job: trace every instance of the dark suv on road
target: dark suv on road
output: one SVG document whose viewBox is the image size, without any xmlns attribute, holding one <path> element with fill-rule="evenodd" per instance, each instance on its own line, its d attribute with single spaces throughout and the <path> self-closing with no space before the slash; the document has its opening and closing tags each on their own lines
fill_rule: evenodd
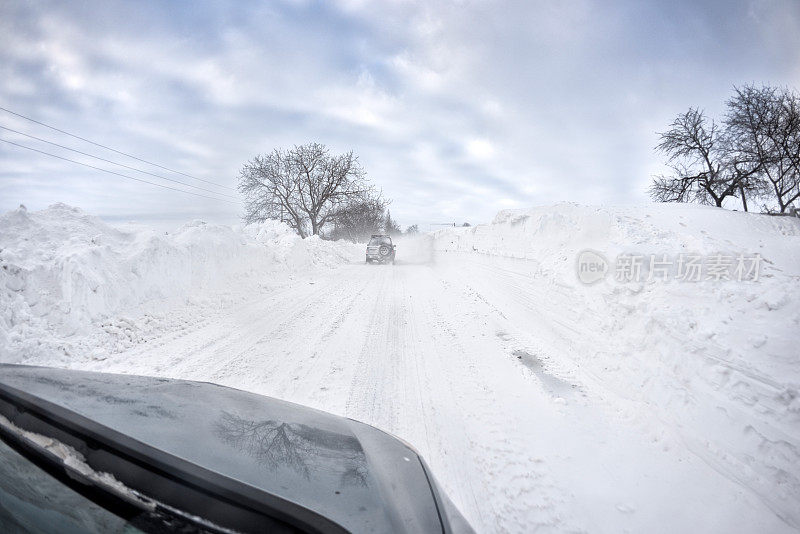
<svg viewBox="0 0 800 534">
<path fill-rule="evenodd" d="M 391 236 L 385 235 L 372 235 L 370 240 L 367 245 L 366 250 L 366 263 L 376 262 L 381 263 L 395 262 L 396 246 L 392 244 Z"/>
</svg>

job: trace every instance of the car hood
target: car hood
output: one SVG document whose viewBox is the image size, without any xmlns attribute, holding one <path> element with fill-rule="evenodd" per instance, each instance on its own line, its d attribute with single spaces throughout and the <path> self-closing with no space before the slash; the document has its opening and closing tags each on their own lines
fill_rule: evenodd
<svg viewBox="0 0 800 534">
<path fill-rule="evenodd" d="M 436 486 L 417 453 L 405 443 L 375 428 L 355 421 L 287 402 L 209 383 L 115 374 L 97 373 L 0 364 L 0 391 L 15 391 L 29 398 L 54 404 L 169 455 L 192 463 L 257 491 L 283 499 L 319 514 L 352 532 L 435 532 L 450 531 L 446 507 L 452 506 Z"/>
</svg>

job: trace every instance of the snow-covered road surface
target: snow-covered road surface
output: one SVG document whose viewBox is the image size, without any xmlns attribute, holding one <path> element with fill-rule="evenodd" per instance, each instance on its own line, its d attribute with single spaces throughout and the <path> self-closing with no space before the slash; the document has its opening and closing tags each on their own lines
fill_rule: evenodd
<svg viewBox="0 0 800 534">
<path fill-rule="evenodd" d="M 79 210 L 59 203 L 37 213 L 21 208 L 0 216 L 0 361 L 210 381 L 304 404 L 370 423 L 410 442 L 425 457 L 446 490 L 479 532 L 792 532 L 800 529 L 800 370 L 797 333 L 800 329 L 800 221 L 686 205 L 609 208 L 564 204 L 500 213 L 492 224 L 446 230 L 398 243 L 397 265 L 364 265 L 363 246 L 311 238 L 302 240 L 274 220 L 248 229 L 214 226 L 196 220 L 166 234 L 133 224 L 115 228 Z M 578 280 L 575 261 L 586 248 L 605 254 L 760 254 L 765 263 L 759 280 L 703 280 L 692 282 L 658 279 L 622 283 L 610 276 L 589 287 Z"/>
<path fill-rule="evenodd" d="M 100 361 L 76 362 L 74 367 L 101 371 L 146 374 L 210 381 L 305 404 L 376 425 L 412 443 L 426 459 L 455 502 L 479 532 L 583 531 L 598 532 L 777 532 L 792 531 L 752 492 L 696 456 L 668 427 L 630 407 L 591 376 L 561 360 L 560 369 L 551 368 L 548 348 L 556 339 L 574 350 L 597 342 L 575 313 L 564 317 L 563 302 L 576 297 L 567 289 L 532 280 L 525 261 L 456 256 L 438 258 L 437 263 L 373 266 L 356 263 L 310 276 L 272 276 L 241 298 L 215 308 L 205 305 L 204 317 Z M 172 320 L 182 313 L 195 317 L 192 307 L 172 311 Z"/>
</svg>

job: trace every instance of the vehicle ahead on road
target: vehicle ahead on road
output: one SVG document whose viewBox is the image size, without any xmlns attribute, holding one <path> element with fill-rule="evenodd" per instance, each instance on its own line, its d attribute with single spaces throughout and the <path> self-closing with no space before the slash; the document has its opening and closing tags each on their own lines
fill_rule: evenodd
<svg viewBox="0 0 800 534">
<path fill-rule="evenodd" d="M 372 236 L 366 247 L 366 263 L 370 263 L 374 262 L 381 263 L 395 262 L 396 245 L 393 244 L 390 236 L 377 234 Z"/>
<path fill-rule="evenodd" d="M 442 491 L 417 452 L 402 441 L 366 424 L 287 402 L 208 383 L 0 364 L 0 532 L 313 532 L 317 533 L 370 532 L 473 532 L 469 525 Z"/>
</svg>

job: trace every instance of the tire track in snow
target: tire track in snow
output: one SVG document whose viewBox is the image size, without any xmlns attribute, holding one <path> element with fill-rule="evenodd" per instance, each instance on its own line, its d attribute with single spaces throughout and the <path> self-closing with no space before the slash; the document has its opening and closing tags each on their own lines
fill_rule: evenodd
<svg viewBox="0 0 800 534">
<path fill-rule="evenodd" d="M 377 289 L 368 335 L 357 364 L 361 371 L 354 377 L 347 405 L 347 415 L 367 422 L 399 435 L 417 445 L 471 521 L 483 532 L 524 532 L 533 526 L 561 528 L 563 513 L 559 508 L 564 498 L 549 480 L 545 467 L 536 459 L 516 459 L 525 448 L 525 442 L 513 435 L 520 423 L 497 401 L 504 385 L 487 386 L 487 377 L 495 372 L 494 361 L 480 361 L 487 354 L 503 359 L 502 348 L 492 335 L 479 344 L 467 346 L 461 341 L 476 336 L 474 314 L 489 316 L 484 303 L 466 298 L 463 293 L 449 289 L 447 283 L 437 278 L 429 268 L 397 271 Z M 451 317 L 460 315 L 459 309 L 472 315 L 469 321 L 455 321 Z M 447 455 L 452 450 L 469 451 L 469 459 Z M 396 406 L 419 407 L 419 411 L 409 409 L 399 414 Z"/>
<path fill-rule="evenodd" d="M 574 530 L 565 522 L 568 512 L 565 503 L 569 497 L 554 482 L 545 461 L 531 454 L 530 435 L 523 436 L 522 430 L 527 426 L 516 415 L 521 404 L 532 403 L 537 399 L 509 396 L 507 391 L 516 389 L 508 381 L 519 377 L 493 333 L 496 329 L 496 315 L 479 298 L 473 301 L 465 300 L 458 290 L 450 285 L 443 288 L 446 293 L 431 300 L 429 308 L 438 331 L 447 333 L 442 352 L 450 357 L 446 367 L 452 371 L 448 377 L 460 406 L 471 406 L 470 414 L 464 421 L 471 444 L 474 461 L 479 464 L 488 490 L 484 498 L 492 502 L 497 532 L 557 531 Z M 475 323 L 484 325 L 480 332 L 475 332 Z M 451 305 L 453 300 L 461 301 L 458 306 Z M 472 342 L 468 346 L 463 343 L 468 339 Z"/>
</svg>

